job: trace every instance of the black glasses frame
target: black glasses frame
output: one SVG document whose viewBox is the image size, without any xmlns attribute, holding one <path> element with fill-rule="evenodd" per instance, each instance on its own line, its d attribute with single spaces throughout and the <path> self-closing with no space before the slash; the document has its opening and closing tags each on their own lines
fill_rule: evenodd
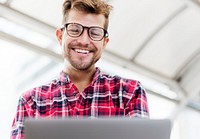
<svg viewBox="0 0 200 139">
<path fill-rule="evenodd" d="M 96 26 L 92 26 L 90 27 L 84 26 L 78 23 L 68 23 L 64 24 L 61 28 L 62 31 L 65 27 L 66 28 L 67 34 L 71 37 L 72 37 L 76 38 L 81 36 L 85 29 L 86 27 L 88 35 L 91 40 L 96 41 L 100 41 L 104 38 L 107 38 L 108 36 L 108 31 L 103 28 Z M 77 36 L 73 36 L 68 33 L 67 27 L 70 25 L 72 25 L 72 24 L 81 26 L 82 28 L 82 32 Z M 97 39 L 97 40 L 92 38 L 90 35 L 89 30 L 93 28 L 98 28 L 103 30 L 104 32 L 104 34 L 101 39 Z"/>
</svg>

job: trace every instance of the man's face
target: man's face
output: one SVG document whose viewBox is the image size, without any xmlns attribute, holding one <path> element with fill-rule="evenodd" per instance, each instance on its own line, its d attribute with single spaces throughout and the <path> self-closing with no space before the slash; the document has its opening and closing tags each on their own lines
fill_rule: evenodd
<svg viewBox="0 0 200 139">
<path fill-rule="evenodd" d="M 74 68 L 78 70 L 86 70 L 91 69 L 95 67 L 95 63 L 98 61 L 101 56 L 102 52 L 106 46 L 109 40 L 108 38 L 103 38 L 103 39 L 99 41 L 92 41 L 88 35 L 88 29 L 84 29 L 84 31 L 81 36 L 77 37 L 70 37 L 67 33 L 66 27 L 61 31 L 59 28 L 56 32 L 57 37 L 60 44 L 62 48 L 62 53 L 65 61 L 69 61 L 68 62 L 71 66 L 66 68 Z M 67 23 L 77 23 L 87 27 L 96 26 L 103 28 L 104 26 L 105 21 L 105 17 L 102 15 L 88 14 L 71 10 L 69 14 L 67 21 Z"/>
</svg>

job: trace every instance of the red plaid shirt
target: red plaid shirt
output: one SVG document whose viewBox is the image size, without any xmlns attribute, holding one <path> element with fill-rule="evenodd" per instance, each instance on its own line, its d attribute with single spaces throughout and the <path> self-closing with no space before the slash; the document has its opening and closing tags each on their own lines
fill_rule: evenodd
<svg viewBox="0 0 200 139">
<path fill-rule="evenodd" d="M 84 116 L 91 117 L 95 117 L 106 116 L 110 117 L 114 116 L 123 117 L 148 117 L 149 113 L 146 95 L 146 93 L 144 89 L 138 81 L 134 80 L 126 79 L 116 76 L 111 76 L 103 73 L 97 68 L 96 72 L 90 85 L 81 92 L 80 93 L 74 84 L 70 81 L 69 76 L 65 73 L 61 71 L 60 79 L 52 81 L 50 84 L 39 87 L 28 91 L 21 96 L 18 104 L 16 116 L 13 122 L 11 134 L 11 139 L 20 139 L 24 138 L 24 121 L 26 117 L 33 117 L 37 118 L 41 117 L 45 117 L 49 118 L 54 117 L 71 117 L 71 116 L 79 118 Z"/>
</svg>

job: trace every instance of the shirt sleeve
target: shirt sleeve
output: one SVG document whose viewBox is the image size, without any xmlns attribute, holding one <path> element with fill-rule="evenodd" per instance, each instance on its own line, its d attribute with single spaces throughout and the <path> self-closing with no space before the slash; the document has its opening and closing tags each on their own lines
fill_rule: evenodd
<svg viewBox="0 0 200 139">
<path fill-rule="evenodd" d="M 133 91 L 129 101 L 127 102 L 126 106 L 125 110 L 126 108 L 126 116 L 131 117 L 145 118 L 149 118 L 149 111 L 147 99 L 146 92 L 145 90 L 142 86 L 140 82 L 138 82 L 134 90 L 134 93 Z"/>
<path fill-rule="evenodd" d="M 26 117 L 31 117 L 33 111 L 29 105 L 28 104 L 26 100 L 22 97 L 20 97 L 17 108 L 17 111 L 14 119 L 13 122 L 12 126 L 11 131 L 10 139 L 24 139 L 24 122 Z"/>
</svg>

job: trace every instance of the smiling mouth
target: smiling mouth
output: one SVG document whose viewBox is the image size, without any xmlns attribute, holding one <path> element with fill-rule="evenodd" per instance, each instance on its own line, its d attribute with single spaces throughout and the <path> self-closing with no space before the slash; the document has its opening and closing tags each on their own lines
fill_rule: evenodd
<svg viewBox="0 0 200 139">
<path fill-rule="evenodd" d="M 75 52 L 83 54 L 87 54 L 91 52 L 91 51 L 80 49 L 73 49 Z"/>
</svg>

